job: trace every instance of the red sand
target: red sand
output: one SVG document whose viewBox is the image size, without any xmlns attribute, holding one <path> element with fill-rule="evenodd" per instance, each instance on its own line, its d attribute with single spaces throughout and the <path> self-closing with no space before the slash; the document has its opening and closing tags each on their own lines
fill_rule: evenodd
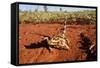
<svg viewBox="0 0 100 68">
<path fill-rule="evenodd" d="M 63 26 L 59 24 L 38 24 L 34 25 L 30 24 L 20 24 L 19 27 L 19 64 L 32 63 L 48 62 L 58 62 L 67 61 L 71 61 L 86 60 L 86 56 L 87 54 L 81 52 L 81 49 L 79 49 L 79 42 L 77 42 L 81 39 L 80 38 L 79 36 L 80 32 L 84 32 L 92 41 L 92 42 L 96 43 L 96 29 L 95 25 L 68 25 L 66 31 L 66 36 L 69 40 L 70 42 L 69 44 L 70 50 L 66 51 L 68 50 L 59 50 L 54 48 L 53 47 L 52 52 L 50 52 L 45 48 L 29 49 L 27 49 L 23 46 L 26 45 L 30 45 L 31 43 L 35 43 L 40 42 L 43 37 L 44 36 L 37 35 L 39 34 L 51 36 L 52 37 L 54 35 L 58 35 L 56 34 L 60 31 L 58 30 Z M 37 34 L 35 34 L 36 32 Z"/>
</svg>

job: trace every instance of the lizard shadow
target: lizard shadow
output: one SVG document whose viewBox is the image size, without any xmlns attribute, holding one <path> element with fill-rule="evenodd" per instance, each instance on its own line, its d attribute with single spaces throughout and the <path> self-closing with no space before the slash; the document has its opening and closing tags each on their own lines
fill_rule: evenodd
<svg viewBox="0 0 100 68">
<path fill-rule="evenodd" d="M 36 43 L 32 43 L 29 45 L 24 45 L 26 49 L 34 49 L 41 48 L 45 48 L 50 52 L 51 52 L 51 48 L 54 48 L 60 50 L 66 50 L 68 49 L 54 47 L 55 46 L 50 46 L 47 41 L 48 40 L 43 40 L 40 42 Z"/>
</svg>

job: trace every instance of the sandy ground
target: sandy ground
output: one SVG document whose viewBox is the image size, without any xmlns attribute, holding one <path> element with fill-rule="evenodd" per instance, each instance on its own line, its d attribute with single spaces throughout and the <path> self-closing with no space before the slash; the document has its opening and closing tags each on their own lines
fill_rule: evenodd
<svg viewBox="0 0 100 68">
<path fill-rule="evenodd" d="M 25 45 L 30 45 L 32 43 L 36 43 L 41 42 L 43 37 L 42 35 L 46 35 L 51 37 L 58 34 L 59 33 L 59 29 L 64 25 L 58 24 L 38 24 L 34 25 L 30 24 L 20 24 L 19 27 L 19 64 L 32 63 L 48 62 L 56 62 L 71 61 L 75 61 L 86 60 L 86 58 L 87 54 L 82 52 L 80 48 L 79 50 L 79 46 L 80 36 L 79 37 L 80 32 L 84 32 L 86 36 L 88 36 L 91 40 L 92 42 L 96 43 L 96 29 L 95 25 L 67 25 L 66 33 L 66 37 L 70 42 L 69 44 L 70 50 L 61 50 L 53 48 L 52 49 L 51 53 L 50 51 L 49 53 L 48 49 L 42 47 L 38 48 L 33 49 L 35 48 L 29 49 L 25 48 Z"/>
</svg>

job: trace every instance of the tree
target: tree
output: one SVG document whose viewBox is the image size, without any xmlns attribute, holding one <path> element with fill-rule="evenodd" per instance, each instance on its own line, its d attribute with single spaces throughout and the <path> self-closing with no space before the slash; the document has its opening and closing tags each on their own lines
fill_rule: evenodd
<svg viewBox="0 0 100 68">
<path fill-rule="evenodd" d="M 47 8 L 48 10 L 47 6 L 44 6 L 44 11 L 47 12 Z"/>
<path fill-rule="evenodd" d="M 38 12 L 38 8 L 34 10 L 36 11 L 34 12 Z"/>
<path fill-rule="evenodd" d="M 60 12 L 62 12 L 62 8 L 60 8 Z"/>
</svg>

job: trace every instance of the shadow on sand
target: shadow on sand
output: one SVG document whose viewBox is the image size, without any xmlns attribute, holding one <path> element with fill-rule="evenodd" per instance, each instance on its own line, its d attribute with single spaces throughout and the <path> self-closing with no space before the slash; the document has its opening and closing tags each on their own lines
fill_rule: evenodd
<svg viewBox="0 0 100 68">
<path fill-rule="evenodd" d="M 51 48 L 54 48 L 60 50 L 66 50 L 68 49 L 54 47 L 55 46 L 50 46 L 47 41 L 48 40 L 43 40 L 40 42 L 36 43 L 32 43 L 29 45 L 25 45 L 25 48 L 28 49 L 32 49 L 41 48 L 45 48 L 50 52 L 51 52 Z"/>
</svg>

